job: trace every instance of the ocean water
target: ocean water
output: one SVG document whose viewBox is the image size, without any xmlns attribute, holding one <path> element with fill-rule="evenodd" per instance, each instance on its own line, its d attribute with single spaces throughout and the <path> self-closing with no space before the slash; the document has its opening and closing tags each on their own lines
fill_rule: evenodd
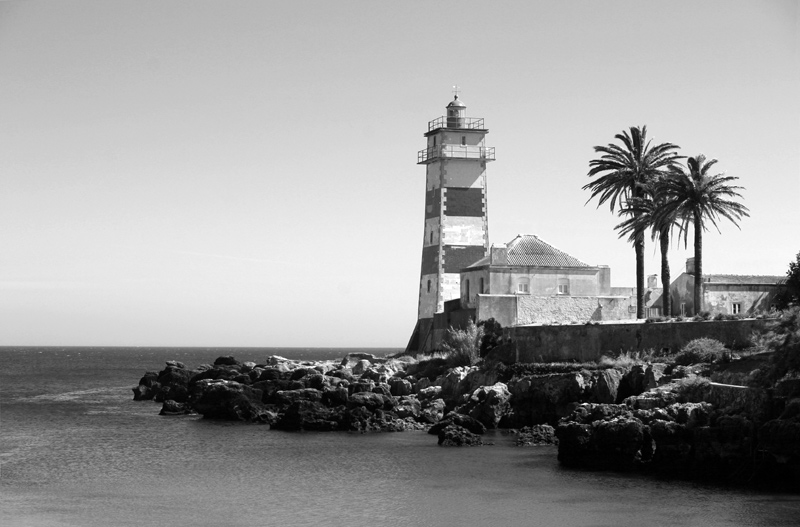
<svg viewBox="0 0 800 527">
<path fill-rule="evenodd" d="M 417 525 L 580 526 L 639 526 L 643 525 L 754 526 L 800 525 L 800 497 L 654 479 L 640 476 L 570 470 L 558 466 L 555 447 L 514 448 L 513 437 L 498 432 L 488 436 L 496 445 L 463 449 L 438 447 L 434 436 L 419 432 L 372 434 L 342 433 L 292 433 L 269 430 L 264 426 L 206 421 L 193 416 L 161 417 L 157 402 L 133 402 L 131 389 L 146 370 L 160 370 L 166 360 L 177 359 L 192 367 L 230 353 L 241 360 L 262 361 L 271 354 L 307 360 L 343 357 L 345 349 L 99 348 L 0 348 L 0 526 L 211 526 L 294 525 L 401 526 Z M 383 354 L 395 350 L 358 350 Z"/>
</svg>

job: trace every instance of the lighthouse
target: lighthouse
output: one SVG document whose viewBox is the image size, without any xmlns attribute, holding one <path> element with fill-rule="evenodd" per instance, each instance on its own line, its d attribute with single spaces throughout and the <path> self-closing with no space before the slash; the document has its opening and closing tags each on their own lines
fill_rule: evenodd
<svg viewBox="0 0 800 527">
<path fill-rule="evenodd" d="M 418 321 L 408 346 L 409 351 L 426 351 L 437 347 L 443 330 L 434 324 L 434 315 L 444 312 L 444 302 L 460 297 L 460 270 L 486 256 L 489 247 L 486 190 L 486 164 L 495 159 L 494 148 L 485 146 L 486 129 L 482 118 L 466 117 L 466 106 L 455 94 L 455 98 L 446 107 L 446 115 L 430 121 L 424 134 L 427 143 L 426 148 L 418 152 L 418 164 L 426 167 L 424 230 L 419 288 Z"/>
</svg>

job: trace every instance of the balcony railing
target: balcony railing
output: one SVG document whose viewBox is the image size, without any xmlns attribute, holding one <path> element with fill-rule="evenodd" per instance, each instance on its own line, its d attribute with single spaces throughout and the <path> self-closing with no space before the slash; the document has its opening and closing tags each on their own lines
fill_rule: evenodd
<svg viewBox="0 0 800 527">
<path fill-rule="evenodd" d="M 467 145 L 439 145 L 418 151 L 418 164 L 423 164 L 431 162 L 436 159 L 445 158 L 470 159 L 481 159 L 487 161 L 495 161 L 495 147 L 486 147 Z"/>
<path fill-rule="evenodd" d="M 456 117 L 452 117 L 443 116 L 428 122 L 428 132 L 441 128 L 479 129 L 484 129 L 484 118 Z"/>
</svg>

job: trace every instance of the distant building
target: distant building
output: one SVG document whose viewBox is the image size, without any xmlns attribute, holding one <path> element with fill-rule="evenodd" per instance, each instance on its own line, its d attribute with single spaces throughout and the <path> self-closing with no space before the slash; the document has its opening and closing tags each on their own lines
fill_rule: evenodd
<svg viewBox="0 0 800 527">
<path fill-rule="evenodd" d="M 694 258 L 687 258 L 686 269 L 670 286 L 672 298 L 672 315 L 694 315 L 701 311 L 707 311 L 712 314 L 752 314 L 756 311 L 768 311 L 774 308 L 775 297 L 785 284 L 786 276 L 755 275 L 703 274 L 702 295 L 703 305 L 696 311 L 694 304 L 694 293 L 695 273 Z"/>
</svg>

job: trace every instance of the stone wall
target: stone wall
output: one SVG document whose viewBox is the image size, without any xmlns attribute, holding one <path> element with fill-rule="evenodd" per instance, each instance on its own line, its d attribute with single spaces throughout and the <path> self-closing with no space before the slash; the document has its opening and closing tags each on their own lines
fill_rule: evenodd
<svg viewBox="0 0 800 527">
<path fill-rule="evenodd" d="M 627 319 L 631 317 L 629 313 L 630 298 L 565 296 L 542 297 L 520 295 L 517 300 L 516 325 L 539 323 L 563 323 Z"/>
<path fill-rule="evenodd" d="M 633 323 L 582 325 L 521 326 L 504 329 L 504 338 L 512 340 L 513 346 L 504 346 L 504 350 L 494 357 L 505 362 L 525 362 L 590 361 L 598 360 L 602 355 L 616 354 L 627 351 L 670 348 L 674 352 L 693 339 L 704 337 L 717 339 L 729 347 L 743 347 L 747 345 L 753 332 L 762 330 L 768 321 L 752 319 L 748 320 L 651 323 Z"/>
</svg>

